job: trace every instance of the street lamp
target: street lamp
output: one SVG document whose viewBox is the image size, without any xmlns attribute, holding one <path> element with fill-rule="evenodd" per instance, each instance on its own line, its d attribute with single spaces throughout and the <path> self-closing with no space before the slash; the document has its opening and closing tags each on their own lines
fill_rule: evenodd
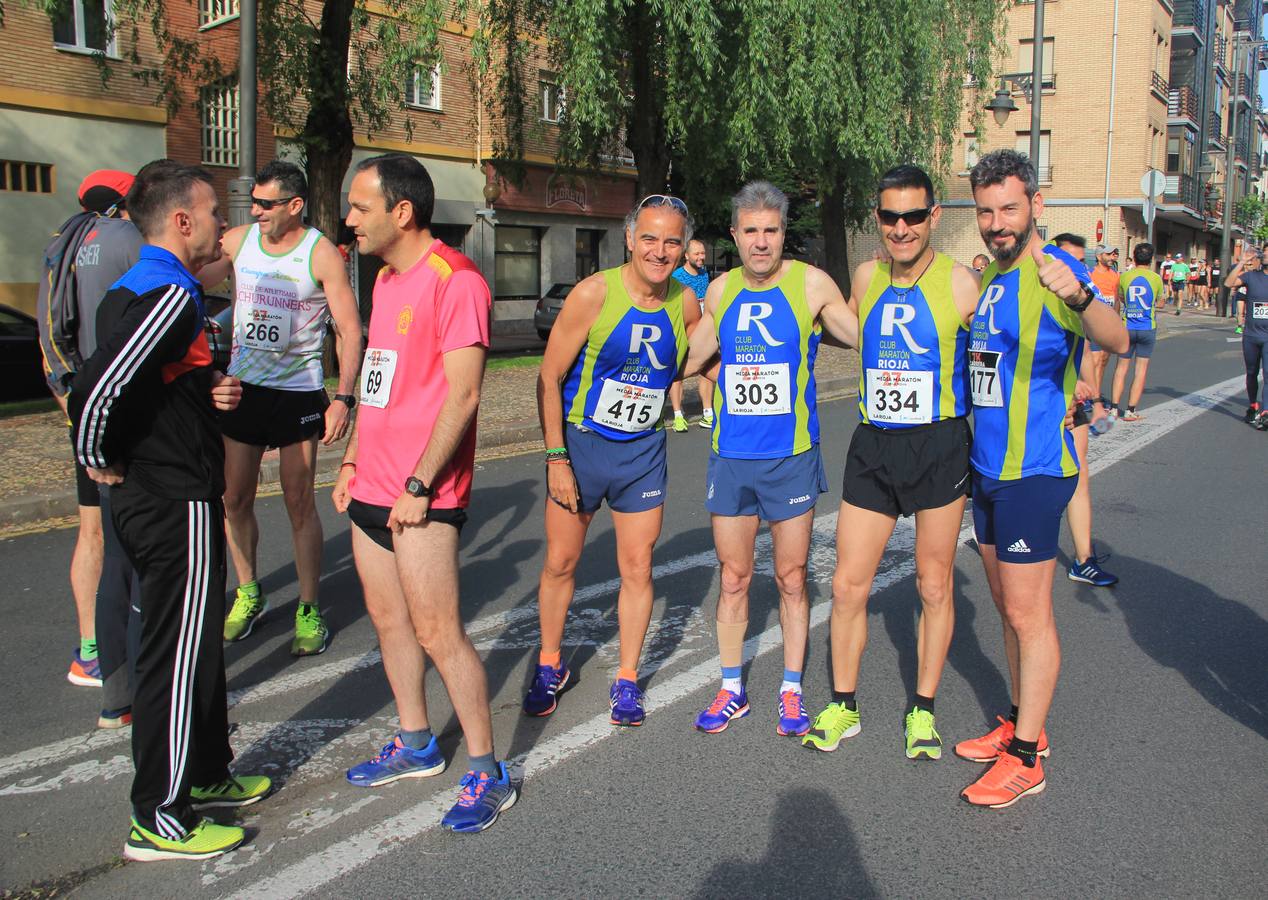
<svg viewBox="0 0 1268 900">
<path fill-rule="evenodd" d="M 1029 157 L 1037 178 L 1039 174 L 1040 156 L 1041 99 L 1043 81 L 1042 68 L 1044 37 L 1044 9 L 1046 0 L 1035 0 L 1032 69 L 1030 73 L 1009 74 L 1001 76 L 1001 83 L 991 103 L 984 107 L 991 111 L 998 127 L 1004 125 L 1010 113 L 1019 109 L 1012 100 L 1006 86 L 1010 84 L 1027 95 L 1031 106 L 1031 120 Z"/>
</svg>

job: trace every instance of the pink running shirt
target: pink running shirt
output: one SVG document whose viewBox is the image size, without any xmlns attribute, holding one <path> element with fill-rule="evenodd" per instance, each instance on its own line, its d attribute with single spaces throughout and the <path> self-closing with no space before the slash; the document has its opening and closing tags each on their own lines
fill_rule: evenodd
<svg viewBox="0 0 1268 900">
<path fill-rule="evenodd" d="M 363 503 L 390 508 L 401 494 L 428 442 L 449 388 L 442 364 L 444 353 L 474 345 L 489 346 L 491 299 L 489 288 L 474 262 L 437 239 L 415 265 L 402 274 L 383 267 L 375 282 L 367 348 L 362 370 L 358 425 L 357 470 L 350 487 L 352 496 Z M 464 508 L 469 504 L 476 442 L 476 424 L 474 420 L 450 461 L 433 480 L 432 509 Z"/>
</svg>

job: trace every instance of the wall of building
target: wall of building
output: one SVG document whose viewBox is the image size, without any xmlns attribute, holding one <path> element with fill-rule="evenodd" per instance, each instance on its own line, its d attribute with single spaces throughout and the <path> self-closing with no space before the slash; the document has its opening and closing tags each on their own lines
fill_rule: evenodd
<svg viewBox="0 0 1268 900">
<path fill-rule="evenodd" d="M 134 172 L 147 162 L 165 155 L 164 129 L 162 123 L 104 119 L 66 113 L 7 107 L 0 103 L 0 114 L 6 125 L 0 129 L 0 158 L 51 163 L 54 167 L 54 194 L 0 192 L 0 255 L 0 301 L 33 313 L 43 252 L 55 228 L 80 209 L 77 197 L 79 184 L 89 172 L 105 167 Z"/>
</svg>

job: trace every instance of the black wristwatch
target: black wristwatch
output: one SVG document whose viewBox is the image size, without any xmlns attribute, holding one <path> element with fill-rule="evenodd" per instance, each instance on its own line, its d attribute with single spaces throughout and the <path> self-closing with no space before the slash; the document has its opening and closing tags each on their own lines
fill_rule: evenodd
<svg viewBox="0 0 1268 900">
<path fill-rule="evenodd" d="M 344 402 L 348 409 L 351 410 L 356 406 L 357 400 L 356 396 L 352 394 L 335 394 L 333 399 Z"/>
<path fill-rule="evenodd" d="M 1082 285 L 1084 296 L 1084 300 L 1078 304 L 1067 304 L 1070 309 L 1078 313 L 1083 313 L 1091 304 L 1096 298 L 1096 294 L 1094 290 L 1086 285 Z"/>
<path fill-rule="evenodd" d="M 407 479 L 405 486 L 405 491 L 414 497 L 427 498 L 432 497 L 432 488 L 424 484 L 418 477 L 412 476 Z"/>
</svg>

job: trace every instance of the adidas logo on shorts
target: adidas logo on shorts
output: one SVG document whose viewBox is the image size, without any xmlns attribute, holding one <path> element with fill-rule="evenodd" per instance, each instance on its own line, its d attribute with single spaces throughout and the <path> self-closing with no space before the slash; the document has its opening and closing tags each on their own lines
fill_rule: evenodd
<svg viewBox="0 0 1268 900">
<path fill-rule="evenodd" d="M 1014 553 L 1031 553 L 1030 549 L 1023 539 L 1019 539 L 1007 548 L 1007 552 Z"/>
</svg>

